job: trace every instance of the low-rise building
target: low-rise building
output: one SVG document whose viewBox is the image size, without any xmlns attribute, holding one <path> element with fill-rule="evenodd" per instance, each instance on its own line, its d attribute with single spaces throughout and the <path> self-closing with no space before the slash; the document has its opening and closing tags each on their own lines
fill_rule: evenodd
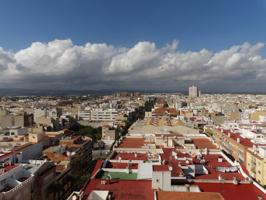
<svg viewBox="0 0 266 200">
<path fill-rule="evenodd" d="M 247 154 L 246 164 L 246 168 L 251 177 L 252 177 L 260 184 L 265 186 L 266 184 L 266 148 L 264 147 L 259 147 L 257 148 L 256 147 L 248 149 Z"/>
</svg>

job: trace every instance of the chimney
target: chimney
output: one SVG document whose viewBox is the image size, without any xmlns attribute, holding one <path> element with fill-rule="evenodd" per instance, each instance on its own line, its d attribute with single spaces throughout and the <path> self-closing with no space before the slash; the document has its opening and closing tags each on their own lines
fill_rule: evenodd
<svg viewBox="0 0 266 200">
<path fill-rule="evenodd" d="M 238 184 L 238 181 L 236 177 L 233 177 L 233 184 L 236 185 Z"/>
<path fill-rule="evenodd" d="M 237 139 L 237 143 L 240 143 L 240 138 L 238 137 Z"/>
<path fill-rule="evenodd" d="M 219 173 L 218 180 L 221 181 L 222 181 L 222 177 Z"/>
</svg>

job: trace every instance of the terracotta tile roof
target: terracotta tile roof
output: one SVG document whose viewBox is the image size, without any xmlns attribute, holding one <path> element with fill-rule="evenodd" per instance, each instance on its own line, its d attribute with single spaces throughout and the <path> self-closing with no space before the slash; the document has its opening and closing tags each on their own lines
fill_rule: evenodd
<svg viewBox="0 0 266 200">
<path fill-rule="evenodd" d="M 121 160 L 144 160 L 142 161 L 148 160 L 148 157 L 146 153 L 116 153 L 112 159 L 119 160 L 117 159 L 121 158 Z"/>
<path fill-rule="evenodd" d="M 167 165 L 172 167 L 171 176 L 176 177 L 178 177 L 179 176 L 182 171 L 183 173 L 183 171 L 179 165 L 183 165 L 181 166 L 187 165 L 187 161 L 185 160 L 177 160 L 172 156 L 172 152 L 175 151 L 173 148 L 163 148 L 163 154 L 161 154 L 162 160 L 165 160 L 165 162 Z M 190 158 L 192 157 L 188 154 L 180 152 L 176 152 L 177 157 L 182 158 Z M 192 164 L 192 161 L 188 161 L 188 164 Z"/>
<path fill-rule="evenodd" d="M 153 165 L 153 171 L 169 171 L 169 166 L 167 165 Z"/>
<path fill-rule="evenodd" d="M 194 144 L 198 149 L 202 149 L 206 148 L 211 149 L 218 149 L 217 146 L 212 143 L 209 139 L 205 138 L 193 138 L 192 140 Z"/>
<path fill-rule="evenodd" d="M 225 199 L 220 195 L 222 194 L 211 192 L 174 192 L 158 191 L 157 194 L 157 199 L 160 200 L 221 200 Z"/>
<path fill-rule="evenodd" d="M 158 108 L 154 110 L 153 113 L 154 115 L 158 116 L 162 116 L 167 113 L 168 113 L 172 116 L 176 116 L 180 113 L 174 108 Z"/>
<path fill-rule="evenodd" d="M 244 146 L 249 147 L 253 147 L 253 142 L 251 142 L 251 140 L 247 138 L 242 137 L 239 133 L 234 133 L 228 130 L 225 130 L 225 129 L 221 132 L 227 135 L 228 137 L 230 133 L 230 138 L 236 141 L 237 141 L 237 138 L 239 138 L 240 144 L 242 144 Z M 221 129 L 217 129 L 220 131 L 221 131 Z"/>
<path fill-rule="evenodd" d="M 232 165 L 223 158 L 222 155 L 218 154 L 210 154 L 208 155 L 204 155 L 203 158 L 205 162 L 203 163 L 204 167 L 208 170 L 208 174 L 200 175 L 198 175 L 194 178 L 199 179 L 205 179 L 218 180 L 219 175 L 220 176 L 225 180 L 233 180 L 235 176 L 238 180 L 243 180 L 245 179 L 238 171 L 234 172 L 222 172 L 217 170 L 217 167 L 232 167 Z M 171 175 L 174 177 L 178 177 L 183 171 L 181 167 L 181 166 L 185 166 L 195 164 L 201 164 L 200 160 L 197 159 L 197 158 L 185 153 L 180 152 L 176 152 L 177 158 L 187 158 L 181 160 L 175 159 L 172 155 L 172 151 L 176 151 L 174 149 L 170 148 L 164 148 L 163 150 L 164 154 L 161 155 L 162 159 L 165 160 L 165 164 L 171 166 L 172 168 Z M 221 162 L 217 159 L 222 158 Z"/>
<path fill-rule="evenodd" d="M 13 156 L 14 152 L 8 152 L 10 153 L 6 153 L 0 156 L 0 160 L 6 159 Z"/>
<path fill-rule="evenodd" d="M 259 195 L 264 199 L 266 199 L 266 195 L 257 188 L 252 184 L 240 184 L 236 185 L 227 183 L 197 183 L 194 185 L 198 185 L 203 192 L 217 192 L 221 194 L 224 198 L 226 200 L 257 200 Z"/>
<path fill-rule="evenodd" d="M 217 170 L 217 167 L 232 167 L 232 165 L 228 162 L 220 155 L 216 154 L 217 155 L 204 155 L 205 164 L 204 165 L 207 169 L 208 170 L 208 174 L 196 176 L 196 179 L 213 179 L 217 180 L 219 176 L 219 175 L 225 180 L 233 180 L 234 178 L 234 177 L 238 179 L 236 180 L 242 180 L 246 179 L 237 171 L 238 172 L 221 172 Z M 196 160 L 198 159 L 194 159 L 194 163 L 198 163 L 200 162 Z M 222 158 L 222 162 L 217 161 L 219 160 L 217 159 Z"/>
<path fill-rule="evenodd" d="M 4 167 L 5 172 L 7 172 L 16 167 L 18 166 L 14 164 L 10 164 L 9 166 L 9 164 Z"/>
<path fill-rule="evenodd" d="M 125 138 L 122 142 L 118 147 L 121 148 L 140 148 L 144 146 L 144 138 Z"/>
<path fill-rule="evenodd" d="M 99 169 L 100 169 L 103 163 L 103 160 L 97 160 L 97 161 L 94 167 L 92 174 L 92 176 L 96 174 Z"/>
<path fill-rule="evenodd" d="M 125 169 L 129 167 L 131 169 L 138 169 L 138 164 L 136 163 L 130 163 L 132 164 L 124 163 L 117 163 L 114 162 L 110 163 L 110 168 L 123 169 Z"/>
<path fill-rule="evenodd" d="M 136 180 L 138 181 L 132 180 L 112 180 L 112 182 L 108 184 L 101 184 L 101 180 L 99 179 L 92 179 L 86 186 L 83 191 L 84 191 L 84 194 L 83 199 L 85 200 L 93 190 L 107 190 L 111 192 L 112 194 L 113 199 L 118 200 L 153 200 L 154 196 L 152 188 L 151 181 L 143 180 Z"/>
</svg>

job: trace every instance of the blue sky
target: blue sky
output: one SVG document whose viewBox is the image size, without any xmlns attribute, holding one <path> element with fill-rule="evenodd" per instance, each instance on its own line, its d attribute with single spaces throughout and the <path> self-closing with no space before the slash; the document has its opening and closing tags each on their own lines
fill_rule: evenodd
<svg viewBox="0 0 266 200">
<path fill-rule="evenodd" d="M 88 42 L 104 42 L 109 44 L 125 46 L 133 46 L 136 42 L 145 40 L 155 42 L 160 46 L 175 40 L 180 40 L 180 49 L 187 50 L 198 50 L 204 48 L 210 49 L 215 51 L 248 41 L 252 43 L 261 42 L 266 42 L 266 4 L 264 0 L 222 0 L 220 1 L 208 0 L 119 0 L 25 0 L 0 0 L 0 25 L 1 29 L 0 38 L 0 45 L 6 49 L 11 49 L 15 50 L 27 47 L 34 41 L 39 41 L 46 42 L 56 38 L 61 39 L 70 38 L 74 43 L 81 44 Z"/>
<path fill-rule="evenodd" d="M 92 89 L 103 89 L 170 90 L 174 91 L 185 90 L 192 83 L 200 86 L 203 91 L 246 92 L 266 92 L 266 64 L 266 0 L 260 0 L 104 0 L 0 0 L 0 50 L 0 86 L 7 88 L 31 88 Z"/>
</svg>

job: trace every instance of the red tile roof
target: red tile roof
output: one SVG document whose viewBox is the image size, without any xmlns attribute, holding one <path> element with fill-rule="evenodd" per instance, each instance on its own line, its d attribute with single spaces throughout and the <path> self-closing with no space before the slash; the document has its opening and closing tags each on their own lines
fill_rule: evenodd
<svg viewBox="0 0 266 200">
<path fill-rule="evenodd" d="M 97 161 L 94 167 L 92 174 L 92 176 L 96 175 L 96 174 L 101 167 L 103 163 L 103 160 L 97 160 Z"/>
<path fill-rule="evenodd" d="M 5 172 L 9 171 L 14 168 L 18 166 L 14 164 L 12 164 L 8 165 L 10 164 L 6 165 L 5 168 L 4 166 Z"/>
<path fill-rule="evenodd" d="M 198 149 L 202 149 L 206 148 L 211 149 L 218 149 L 217 146 L 212 143 L 209 139 L 205 138 L 193 138 L 192 140 L 194 144 Z"/>
<path fill-rule="evenodd" d="M 251 140 L 247 138 L 242 137 L 239 133 L 234 133 L 229 130 L 227 130 L 223 129 L 222 133 L 226 134 L 228 137 L 230 133 L 230 138 L 231 138 L 236 141 L 237 141 L 238 137 L 241 145 L 242 144 L 244 146 L 249 147 L 253 147 L 253 142 L 251 142 Z M 220 131 L 222 130 L 220 129 L 219 129 Z"/>
<path fill-rule="evenodd" d="M 169 171 L 169 166 L 167 165 L 153 165 L 153 171 Z"/>
<path fill-rule="evenodd" d="M 208 192 L 174 192 L 162 191 L 158 191 L 157 194 L 157 199 L 160 200 L 208 200 L 221 200 L 225 199 L 218 193 Z"/>
<path fill-rule="evenodd" d="M 14 153 L 15 152 L 10 152 L 8 153 L 4 153 L 4 154 L 0 156 L 0 160 L 6 159 L 12 157 Z"/>
<path fill-rule="evenodd" d="M 122 142 L 118 147 L 121 148 L 140 148 L 144 146 L 144 138 L 125 138 Z"/>
<path fill-rule="evenodd" d="M 185 160 L 176 160 L 172 155 L 172 151 L 174 151 L 174 149 L 172 148 L 163 148 L 163 152 L 164 152 L 161 156 L 163 161 L 164 160 L 167 165 L 172 167 L 171 176 L 175 177 L 179 176 L 181 172 L 183 172 L 179 165 L 187 165 L 187 161 Z M 188 154 L 183 153 L 179 152 L 176 152 L 177 156 L 177 157 L 186 158 L 190 158 L 192 157 Z M 190 165 L 191 163 L 192 165 L 192 161 L 188 161 Z"/>
<path fill-rule="evenodd" d="M 142 161 L 148 160 L 148 157 L 146 153 L 116 153 L 112 159 L 118 160 L 119 156 L 121 159 L 122 160 L 144 160 Z"/>
<path fill-rule="evenodd" d="M 223 158 L 222 155 L 218 154 L 209 154 L 207 155 L 203 155 L 205 162 L 203 163 L 204 167 L 208 170 L 208 174 L 200 175 L 198 175 L 194 178 L 199 179 L 205 179 L 218 180 L 219 175 L 225 180 L 233 180 L 235 176 L 238 180 L 243 180 L 245 179 L 240 172 L 221 172 L 217 170 L 217 167 L 232 167 L 232 165 Z M 199 162 L 201 161 L 196 158 L 192 158 L 192 156 L 191 155 L 179 152 L 176 152 L 177 158 L 187 158 L 182 160 L 175 159 L 172 155 L 173 148 L 164 148 L 163 150 L 164 154 L 161 155 L 162 159 L 165 160 L 165 164 L 171 166 L 172 168 L 171 174 L 174 178 L 175 177 L 179 176 L 183 171 L 180 166 L 185 166 L 195 164 L 202 164 Z M 218 162 L 218 158 L 222 158 L 222 162 Z"/>
<path fill-rule="evenodd" d="M 158 116 L 162 116 L 167 113 L 168 114 L 170 114 L 172 116 L 176 116 L 180 113 L 174 108 L 158 108 L 154 110 L 153 113 L 154 115 Z"/>
<path fill-rule="evenodd" d="M 110 165 L 111 168 L 122 169 L 127 169 L 129 167 L 131 169 L 138 169 L 138 164 L 136 163 L 130 163 L 130 165 L 127 163 L 119 163 L 111 162 L 111 167 Z"/>
<path fill-rule="evenodd" d="M 236 180 L 242 180 L 246 179 L 242 176 L 242 174 L 238 172 L 223 172 L 217 171 L 217 167 L 232 167 L 232 165 L 224 159 L 221 155 L 217 154 L 213 155 L 204 155 L 205 164 L 204 165 L 207 169 L 208 170 L 208 174 L 203 175 L 199 175 L 195 178 L 198 179 L 218 179 L 219 175 L 225 180 L 233 180 L 234 177 L 238 179 Z M 196 159 L 194 159 L 194 163 L 198 163 L 200 162 Z M 222 158 L 222 162 L 220 162 L 219 163 L 218 158 Z"/>
<path fill-rule="evenodd" d="M 194 184 L 198 185 L 203 192 L 218 192 L 223 196 L 225 200 L 258 200 L 258 195 L 261 195 L 262 199 L 266 199 L 266 195 L 257 188 L 252 184 L 240 184 L 236 185 L 227 183 L 196 183 Z"/>
<path fill-rule="evenodd" d="M 166 160 L 171 159 L 172 155 L 172 150 L 173 152 L 174 148 L 163 148 L 163 154 L 161 154 L 161 156 L 162 160 Z"/>
<path fill-rule="evenodd" d="M 152 188 L 151 181 L 143 180 L 112 180 L 112 182 L 108 184 L 101 184 L 101 180 L 99 179 L 92 179 L 86 186 L 84 189 L 84 194 L 83 199 L 85 200 L 93 190 L 107 190 L 111 192 L 112 192 L 113 198 L 113 199 L 118 200 L 153 200 L 154 196 Z"/>
</svg>

